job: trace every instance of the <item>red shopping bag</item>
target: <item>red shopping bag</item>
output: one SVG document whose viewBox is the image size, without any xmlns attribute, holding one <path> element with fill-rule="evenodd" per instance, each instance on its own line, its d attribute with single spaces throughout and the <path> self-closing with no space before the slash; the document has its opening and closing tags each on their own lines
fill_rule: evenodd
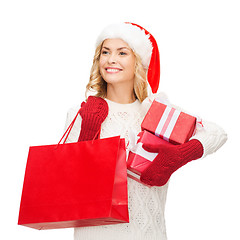
<svg viewBox="0 0 240 240">
<path fill-rule="evenodd" d="M 25 174 L 19 214 L 18 224 L 37 229 L 50 229 L 74 227 L 103 225 L 129 222 L 128 209 L 127 186 L 126 155 L 124 138 L 116 137 L 73 143 L 67 143 L 61 144 L 30 147 Z M 73 121 L 66 132 L 70 132 L 76 117 Z"/>
</svg>

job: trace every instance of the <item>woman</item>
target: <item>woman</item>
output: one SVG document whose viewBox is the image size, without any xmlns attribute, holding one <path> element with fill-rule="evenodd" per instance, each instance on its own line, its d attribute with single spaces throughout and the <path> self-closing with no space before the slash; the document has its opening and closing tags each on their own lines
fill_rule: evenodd
<svg viewBox="0 0 240 240">
<path fill-rule="evenodd" d="M 119 135 L 125 139 L 128 145 L 130 131 L 141 132 L 141 123 L 152 102 L 156 95 L 148 94 L 150 89 L 156 94 L 159 84 L 160 70 L 159 54 L 156 42 L 151 34 L 138 25 L 130 23 L 123 23 L 106 27 L 100 35 L 98 40 L 89 82 L 87 86 L 87 95 L 92 89 L 95 96 L 88 97 L 87 102 L 82 103 L 81 111 L 68 138 L 68 142 L 72 142 L 88 140 L 98 137 L 103 138 Z M 76 228 L 74 232 L 74 240 L 99 240 L 167 240 L 164 216 L 164 210 L 169 178 L 173 172 L 188 162 L 205 156 L 214 152 L 222 146 L 227 139 L 225 132 L 215 124 L 203 121 L 203 128 L 197 128 L 195 135 L 185 144 L 163 149 L 159 146 L 144 146 L 147 150 L 159 153 L 150 166 L 142 174 L 141 181 L 154 187 L 150 187 L 128 178 L 129 212 L 131 222 L 124 224 Z M 71 121 L 79 108 L 68 111 L 67 126 Z M 166 97 L 163 93 L 156 96 L 166 102 Z"/>
</svg>

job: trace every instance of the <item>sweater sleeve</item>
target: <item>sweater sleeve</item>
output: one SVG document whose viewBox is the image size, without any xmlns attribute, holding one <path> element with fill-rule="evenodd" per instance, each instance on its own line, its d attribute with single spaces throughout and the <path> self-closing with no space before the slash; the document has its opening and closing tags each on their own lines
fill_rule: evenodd
<svg viewBox="0 0 240 240">
<path fill-rule="evenodd" d="M 66 143 L 77 142 L 78 140 L 81 128 L 81 124 L 82 120 L 80 115 L 78 113 L 78 115 L 73 126 L 69 135 L 66 141 Z M 76 115 L 79 109 L 79 107 L 75 107 L 77 108 L 72 108 L 67 112 L 67 116 L 65 125 L 64 132 L 66 131 L 68 127 L 71 123 Z"/>
<path fill-rule="evenodd" d="M 203 121 L 203 127 L 197 127 L 195 135 L 190 138 L 190 140 L 192 139 L 196 139 L 200 141 L 203 147 L 204 151 L 204 152 L 202 157 L 206 157 L 209 154 L 211 154 L 217 151 L 227 140 L 227 135 L 226 133 L 221 127 L 214 123 L 206 121 Z"/>
</svg>

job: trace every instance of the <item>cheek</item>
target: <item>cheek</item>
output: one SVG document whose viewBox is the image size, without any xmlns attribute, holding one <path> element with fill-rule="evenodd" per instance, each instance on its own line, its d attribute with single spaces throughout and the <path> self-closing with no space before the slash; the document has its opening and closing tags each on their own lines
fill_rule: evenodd
<svg viewBox="0 0 240 240">
<path fill-rule="evenodd" d="M 132 60 L 128 61 L 127 65 L 128 67 L 128 72 L 132 74 L 135 74 L 135 59 L 130 59 Z"/>
<path fill-rule="evenodd" d="M 106 61 L 104 61 L 104 58 L 100 58 L 99 61 L 99 70 L 101 75 L 105 74 L 104 73 L 104 66 Z"/>
<path fill-rule="evenodd" d="M 105 63 L 104 58 L 100 57 L 99 62 L 99 66 L 100 68 L 104 66 Z"/>
</svg>

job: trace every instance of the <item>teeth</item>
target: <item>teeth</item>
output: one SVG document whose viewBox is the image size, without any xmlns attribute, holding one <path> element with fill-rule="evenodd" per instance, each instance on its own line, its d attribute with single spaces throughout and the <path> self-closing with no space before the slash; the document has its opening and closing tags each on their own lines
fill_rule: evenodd
<svg viewBox="0 0 240 240">
<path fill-rule="evenodd" d="M 119 72 L 121 70 L 117 69 L 106 69 L 108 73 L 109 72 Z"/>
</svg>

